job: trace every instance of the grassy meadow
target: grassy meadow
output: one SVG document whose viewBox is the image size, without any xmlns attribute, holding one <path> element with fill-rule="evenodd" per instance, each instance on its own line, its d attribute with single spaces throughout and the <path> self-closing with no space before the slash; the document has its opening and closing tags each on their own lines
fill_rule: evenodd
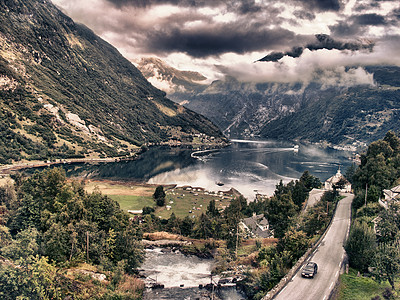
<svg viewBox="0 0 400 300">
<path fill-rule="evenodd" d="M 337 298 L 339 300 L 354 300 L 377 299 L 386 299 L 383 295 L 386 289 L 391 289 L 389 282 L 383 282 L 379 283 L 369 277 L 357 276 L 357 271 L 350 268 L 349 274 L 342 274 L 340 277 L 340 283 Z M 394 298 L 390 299 L 400 299 L 400 297 L 394 295 Z M 396 288 L 397 289 L 399 288 L 399 284 L 397 281 Z M 378 296 L 381 298 L 374 298 Z"/>
<path fill-rule="evenodd" d="M 212 200 L 216 200 L 216 206 L 222 210 L 229 204 L 234 195 L 226 192 L 212 193 L 199 188 L 167 186 L 163 189 L 166 193 L 166 201 L 164 207 L 157 207 L 155 214 L 160 217 L 168 219 L 172 213 L 181 218 L 188 216 L 198 216 L 202 213 L 206 212 L 208 204 Z M 152 197 L 157 185 L 153 185 L 124 182 L 98 181 L 88 181 L 85 186 L 86 192 L 92 192 L 97 190 L 118 202 L 123 210 L 139 210 L 146 206 L 152 207 L 156 207 L 155 203 Z"/>
</svg>

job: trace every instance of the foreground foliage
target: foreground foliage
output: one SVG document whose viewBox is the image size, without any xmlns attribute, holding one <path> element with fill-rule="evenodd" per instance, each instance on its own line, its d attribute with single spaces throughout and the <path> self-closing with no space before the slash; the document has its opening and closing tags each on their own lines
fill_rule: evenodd
<svg viewBox="0 0 400 300">
<path fill-rule="evenodd" d="M 115 290 L 122 278 L 124 273 L 133 274 L 135 270 L 143 259 L 143 251 L 140 242 L 141 232 L 134 223 L 129 220 L 129 216 L 120 209 L 118 203 L 97 192 L 90 194 L 84 192 L 82 184 L 76 182 L 68 183 L 64 173 L 61 169 L 50 169 L 27 178 L 15 177 L 15 186 L 0 187 L 1 221 L 1 255 L 6 259 L 0 266 L 0 289 L 6 298 L 26 297 L 30 299 L 60 299 L 73 292 L 69 286 L 74 282 L 59 271 L 83 262 L 96 265 L 113 279 L 120 272 L 119 279 L 114 281 L 114 287 L 110 286 L 111 290 Z M 83 289 L 76 287 L 78 295 Z M 104 288 L 103 294 L 108 290 Z"/>
</svg>

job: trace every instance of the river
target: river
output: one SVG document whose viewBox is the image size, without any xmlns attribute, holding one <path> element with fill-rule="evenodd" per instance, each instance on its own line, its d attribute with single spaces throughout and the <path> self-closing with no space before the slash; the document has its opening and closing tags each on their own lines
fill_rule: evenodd
<svg viewBox="0 0 400 300">
<path fill-rule="evenodd" d="M 294 143 L 286 142 L 233 140 L 232 145 L 217 151 L 212 151 L 196 157 L 191 149 L 160 147 L 153 147 L 143 154 L 137 160 L 111 163 L 89 164 L 78 164 L 66 166 L 67 174 L 73 176 L 102 179 L 129 180 L 139 181 L 157 184 L 171 184 L 198 186 L 211 191 L 222 190 L 228 190 L 232 187 L 238 190 L 250 201 L 254 199 L 255 193 L 271 195 L 275 189 L 275 185 L 281 180 L 285 182 L 299 178 L 304 171 L 308 170 L 323 181 L 335 174 L 340 164 L 343 172 L 353 162 L 349 159 L 353 153 L 307 144 L 298 144 L 298 151 L 294 151 Z"/>
<path fill-rule="evenodd" d="M 213 259 L 202 259 L 191 255 L 187 256 L 180 253 L 165 252 L 159 248 L 154 249 L 146 249 L 146 257 L 145 261 L 141 266 L 141 274 L 146 276 L 146 284 L 149 285 L 156 282 L 165 286 L 165 289 L 146 289 L 143 300 L 168 299 L 210 299 L 212 296 L 212 292 L 204 288 L 200 289 L 198 285 L 205 285 L 210 283 L 212 278 L 214 283 L 218 283 L 219 278 L 210 276 L 215 263 Z M 225 287 L 214 291 L 215 295 L 224 300 L 236 300 L 245 299 L 245 296 L 236 291 L 235 287 Z"/>
</svg>

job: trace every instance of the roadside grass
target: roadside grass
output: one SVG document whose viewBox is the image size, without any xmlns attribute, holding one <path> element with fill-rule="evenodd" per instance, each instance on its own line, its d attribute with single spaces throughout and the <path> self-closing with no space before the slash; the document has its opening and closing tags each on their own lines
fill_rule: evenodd
<svg viewBox="0 0 400 300">
<path fill-rule="evenodd" d="M 110 198 L 116 201 L 120 204 L 121 209 L 125 211 L 130 210 L 140 210 L 144 207 L 146 206 L 153 207 L 155 203 L 154 202 L 153 198 L 148 196 L 143 196 L 123 195 L 108 195 Z"/>
<path fill-rule="evenodd" d="M 382 299 L 386 299 L 382 295 L 386 288 L 390 288 L 390 284 L 387 282 L 378 283 L 369 277 L 362 277 L 364 276 L 357 277 L 357 271 L 350 268 L 349 274 L 341 274 L 340 279 L 339 288 L 337 300 L 368 300 L 378 296 Z M 397 296 L 395 299 L 399 299 Z"/>
</svg>

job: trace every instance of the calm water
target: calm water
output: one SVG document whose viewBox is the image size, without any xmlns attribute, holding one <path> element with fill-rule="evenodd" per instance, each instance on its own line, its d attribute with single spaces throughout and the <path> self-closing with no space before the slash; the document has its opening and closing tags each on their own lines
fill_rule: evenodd
<svg viewBox="0 0 400 300">
<path fill-rule="evenodd" d="M 248 141 L 234 140 L 231 146 L 202 156 L 192 157 L 193 150 L 186 149 L 161 147 L 152 148 L 141 156 L 138 160 L 123 162 L 92 165 L 86 164 L 66 166 L 68 176 L 122 180 L 133 180 L 159 184 L 170 184 L 187 185 L 203 187 L 209 190 L 228 190 L 232 187 L 238 190 L 250 200 L 254 198 L 255 192 L 271 195 L 277 183 L 281 180 L 287 182 L 293 179 L 298 179 L 305 170 L 309 170 L 311 174 L 318 177 L 323 181 L 336 173 L 339 165 L 344 172 L 351 163 L 351 153 L 343 151 L 322 148 L 315 145 L 299 144 L 299 151 L 295 152 L 293 148 L 294 144 L 274 141 Z"/>
</svg>

